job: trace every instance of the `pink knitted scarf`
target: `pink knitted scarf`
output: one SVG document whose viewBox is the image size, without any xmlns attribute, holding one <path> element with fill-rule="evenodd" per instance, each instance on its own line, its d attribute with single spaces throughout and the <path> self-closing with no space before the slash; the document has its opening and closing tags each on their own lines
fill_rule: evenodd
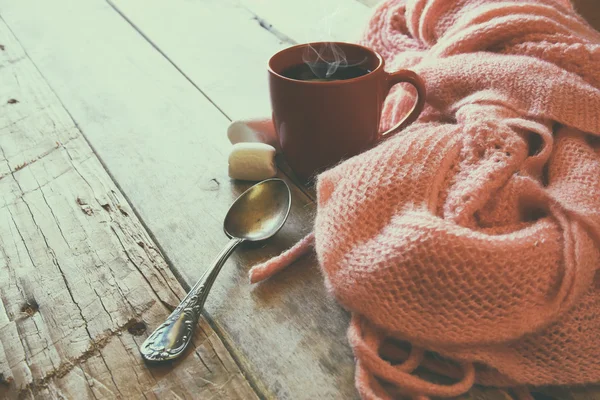
<svg viewBox="0 0 600 400">
<path fill-rule="evenodd" d="M 519 388 L 530 386 L 600 382 L 600 253 L 600 35 L 578 17 L 567 0 L 387 0 L 376 9 L 362 42 L 384 55 L 389 69 L 411 68 L 427 82 L 427 108 L 418 121 L 401 133 L 319 175 L 317 185 L 318 209 L 313 233 L 284 254 L 252 269 L 252 282 L 265 279 L 297 258 L 314 244 L 327 289 L 353 316 L 348 336 L 356 358 L 356 386 L 364 399 L 386 399 L 406 395 L 417 398 L 458 396 L 475 384 Z M 386 101 L 382 122 L 385 128 L 394 124 L 412 104 L 411 94 L 398 87 Z M 414 373 L 418 366 L 452 377 L 455 383 L 447 385 L 435 384 Z"/>
</svg>

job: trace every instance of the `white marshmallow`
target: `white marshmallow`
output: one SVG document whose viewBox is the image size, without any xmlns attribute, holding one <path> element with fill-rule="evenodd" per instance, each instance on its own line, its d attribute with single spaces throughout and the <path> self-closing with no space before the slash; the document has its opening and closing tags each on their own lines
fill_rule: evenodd
<svg viewBox="0 0 600 400">
<path fill-rule="evenodd" d="M 275 148 L 278 152 L 280 147 L 278 138 L 272 120 L 267 118 L 261 118 L 259 119 L 249 119 L 241 121 L 236 121 L 230 124 L 227 131 L 228 138 L 232 144 L 248 142 L 255 142 L 268 144 Z"/>
<path fill-rule="evenodd" d="M 277 170 L 274 159 L 276 152 L 275 148 L 270 145 L 262 143 L 235 143 L 229 155 L 229 176 L 234 179 L 253 181 L 259 181 L 276 176 Z"/>
</svg>

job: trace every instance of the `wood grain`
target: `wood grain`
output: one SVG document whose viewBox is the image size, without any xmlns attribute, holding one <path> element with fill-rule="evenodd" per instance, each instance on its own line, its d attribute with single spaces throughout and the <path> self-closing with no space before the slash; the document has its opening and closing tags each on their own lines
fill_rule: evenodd
<svg viewBox="0 0 600 400">
<path fill-rule="evenodd" d="M 225 133 L 229 120 L 165 58 L 104 1 L 58 1 L 47 4 L 27 0 L 20 2 L 1 0 L 2 15 L 100 156 L 181 276 L 190 284 L 197 279 L 228 239 L 222 232 L 222 219 L 233 200 L 248 184 L 233 182 L 227 177 L 227 154 L 229 146 Z M 355 399 L 352 355 L 345 339 L 348 316 L 325 291 L 316 263 L 312 257 L 306 257 L 268 283 L 249 286 L 247 272 L 251 266 L 289 247 L 310 230 L 315 205 L 294 186 L 292 212 L 284 228 L 269 243 L 239 248 L 225 266 L 214 286 L 206 306 L 216 328 L 252 377 L 261 382 L 265 397 L 303 399 L 325 398 Z M 165 24 L 176 25 L 167 16 Z M 68 11 L 70 18 L 62 18 Z M 34 3 L 37 12 L 31 12 Z"/>
<path fill-rule="evenodd" d="M 161 398 L 257 398 L 254 392 L 221 342 L 204 319 L 190 352 L 172 368 L 146 367 L 139 356 L 138 347 L 149 332 L 148 328 L 161 322 L 184 293 L 162 256 L 123 196 L 105 171 L 75 124 L 5 24 L 0 20 L 0 174 L 0 361 L 0 398 L 68 399 Z"/>
</svg>

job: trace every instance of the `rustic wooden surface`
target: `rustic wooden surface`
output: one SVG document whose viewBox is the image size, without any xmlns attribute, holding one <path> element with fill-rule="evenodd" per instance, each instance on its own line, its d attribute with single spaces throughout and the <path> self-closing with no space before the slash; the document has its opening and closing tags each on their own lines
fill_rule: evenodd
<svg viewBox="0 0 600 400">
<path fill-rule="evenodd" d="M 0 291 L 6 312 L 0 314 L 0 373 L 10 384 L 0 384 L 0 394 L 35 393 L 49 397 L 81 398 L 81 392 L 96 398 L 130 397 L 191 398 L 252 398 L 256 389 L 260 397 L 292 399 L 356 399 L 353 383 L 354 362 L 345 337 L 348 315 L 325 293 L 314 257 L 306 257 L 273 279 L 257 286 L 248 285 L 247 272 L 250 266 L 289 247 L 309 231 L 315 208 L 313 191 L 293 185 L 293 208 L 287 225 L 270 243 L 238 249 L 220 275 L 206 305 L 210 325 L 203 320 L 195 348 L 173 368 L 148 369 L 138 360 L 137 345 L 168 314 L 164 304 L 173 305 L 182 293 L 161 253 L 185 288 L 193 283 L 227 240 L 220 226 L 230 203 L 248 184 L 228 180 L 226 127 L 232 119 L 270 114 L 264 64 L 273 53 L 295 43 L 313 40 L 354 40 L 368 19 L 374 0 L 284 1 L 246 0 L 147 0 L 57 0 L 50 2 L 0 0 L 0 15 L 12 32 L 0 29 L 0 76 L 16 82 L 0 87 L 5 97 L 26 98 L 24 82 L 28 83 L 33 101 L 0 105 L 0 161 L 0 194 L 9 193 L 0 212 L 0 263 L 13 278 L 8 283 L 0 282 Z M 503 390 L 475 388 L 461 399 L 505 400 L 511 397 Z M 28 253 L 16 250 L 19 243 L 31 245 L 36 274 L 13 262 Z M 558 398 L 578 400 L 597 398 L 589 389 L 561 390 Z M 58 323 L 58 316 L 68 316 L 69 329 Z M 74 297 L 63 303 L 68 283 Z M 58 274 L 54 258 L 65 268 L 65 275 Z M 102 167 L 86 142 L 90 143 L 110 175 Z M 148 325 L 147 331 L 138 332 L 140 320 Z M 75 344 L 65 332 L 76 332 Z M 253 387 L 243 378 L 239 364 Z"/>
<path fill-rule="evenodd" d="M 154 326 L 165 318 L 184 293 L 160 253 L 68 114 L 4 23 L 0 22 L 0 116 L 0 398 L 67 398 L 71 399 L 100 398 L 257 398 L 254 392 L 212 328 L 203 320 L 188 355 L 173 368 L 149 368 L 143 364 L 138 349 L 149 326 Z"/>
<path fill-rule="evenodd" d="M 2 15 L 17 36 L 132 203 L 177 270 L 188 284 L 196 280 L 227 240 L 222 231 L 222 219 L 235 196 L 249 185 L 230 182 L 227 176 L 226 158 L 229 145 L 225 133 L 229 121 L 166 59 L 104 1 L 55 1 L 48 5 L 30 1 L 19 2 L 1 1 Z M 317 398 L 324 395 L 334 398 L 350 398 L 356 396 L 352 381 L 354 368 L 351 352 L 345 340 L 347 314 L 325 293 L 317 266 L 309 256 L 270 282 L 255 286 L 249 286 L 247 272 L 251 265 L 274 255 L 292 245 L 310 230 L 314 204 L 294 187 L 293 208 L 288 223 L 268 245 L 242 248 L 234 254 L 218 278 L 206 305 L 217 330 L 267 397 L 290 398 Z M 67 12 L 72 16 L 58 24 L 54 22 Z M 36 3 L 36 13 L 29 12 Z M 264 31 L 256 22 L 257 31 Z"/>
</svg>

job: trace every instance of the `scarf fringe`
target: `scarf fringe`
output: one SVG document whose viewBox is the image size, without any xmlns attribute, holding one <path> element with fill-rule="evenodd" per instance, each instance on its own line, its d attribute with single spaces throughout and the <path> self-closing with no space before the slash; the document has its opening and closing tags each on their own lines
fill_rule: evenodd
<svg viewBox="0 0 600 400">
<path fill-rule="evenodd" d="M 314 243 L 314 232 L 311 232 L 292 247 L 279 255 L 263 263 L 254 266 L 249 272 L 250 282 L 252 284 L 266 280 L 291 264 L 303 255 L 308 252 Z"/>
</svg>

